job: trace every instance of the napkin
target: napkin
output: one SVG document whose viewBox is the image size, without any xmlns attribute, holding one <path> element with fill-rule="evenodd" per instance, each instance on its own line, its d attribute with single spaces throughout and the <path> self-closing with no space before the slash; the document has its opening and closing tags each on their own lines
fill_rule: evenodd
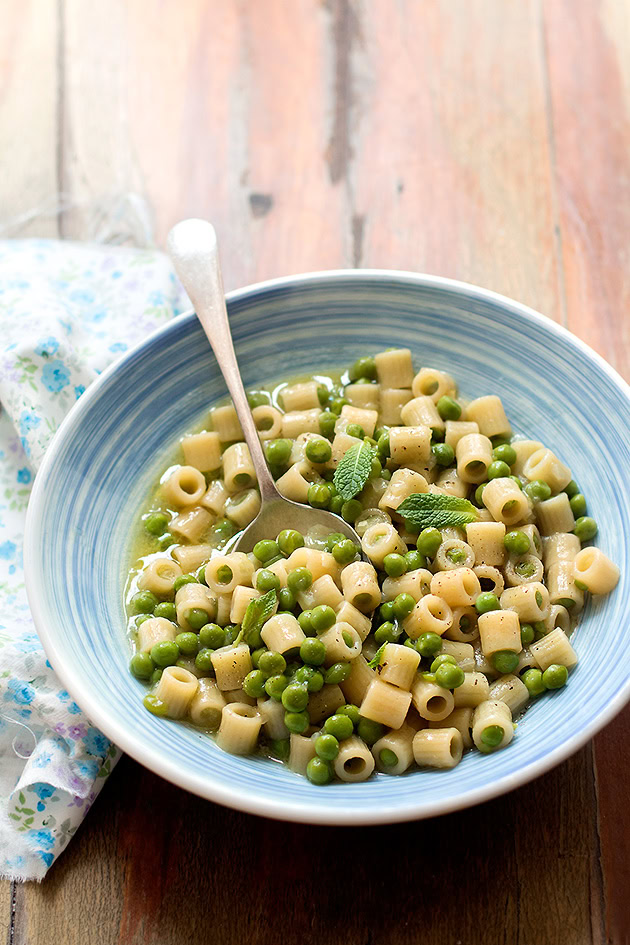
<svg viewBox="0 0 630 945">
<path fill-rule="evenodd" d="M 0 878 L 41 880 L 77 829 L 119 758 L 119 751 L 89 720 L 57 679 L 41 647 L 29 612 L 23 577 L 23 539 L 26 508 L 34 478 L 45 451 L 63 417 L 101 371 L 146 334 L 187 307 L 187 300 L 165 256 L 155 251 L 30 239 L 0 242 L 0 587 Z"/>
</svg>

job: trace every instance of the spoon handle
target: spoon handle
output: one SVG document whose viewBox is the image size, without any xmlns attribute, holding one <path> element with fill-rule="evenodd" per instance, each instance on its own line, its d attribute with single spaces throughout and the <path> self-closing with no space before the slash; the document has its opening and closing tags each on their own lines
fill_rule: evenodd
<svg viewBox="0 0 630 945">
<path fill-rule="evenodd" d="M 167 242 L 168 251 L 176 272 L 192 303 L 217 360 L 230 394 L 248 446 L 256 473 L 262 500 L 278 498 L 279 494 L 269 470 L 243 385 L 234 349 L 225 301 L 216 234 L 213 227 L 209 222 L 198 219 L 189 219 L 176 224 L 170 231 Z"/>
</svg>

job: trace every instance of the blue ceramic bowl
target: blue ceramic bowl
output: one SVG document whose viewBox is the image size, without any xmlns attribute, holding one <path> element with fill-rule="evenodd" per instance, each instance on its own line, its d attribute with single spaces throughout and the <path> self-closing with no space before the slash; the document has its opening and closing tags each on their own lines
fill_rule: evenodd
<svg viewBox="0 0 630 945">
<path fill-rule="evenodd" d="M 472 752 L 452 771 L 415 770 L 401 777 L 376 776 L 364 783 L 316 787 L 275 762 L 225 755 L 209 737 L 147 713 L 141 705 L 143 686 L 129 675 L 122 600 L 134 522 L 169 453 L 183 432 L 194 426 L 226 389 L 208 344 L 193 314 L 178 318 L 119 360 L 81 397 L 58 432 L 35 482 L 27 526 L 27 590 L 38 630 L 53 667 L 88 717 L 126 752 L 176 785 L 223 804 L 267 816 L 315 823 L 360 824 L 400 821 L 443 813 L 499 795 L 544 772 L 574 752 L 619 711 L 630 696 L 630 656 L 627 600 L 630 590 L 629 388 L 602 359 L 562 328 L 509 299 L 465 284 L 402 272 L 344 271 L 292 277 L 254 286 L 229 294 L 228 307 L 238 356 L 246 386 L 325 368 L 343 368 L 359 355 L 395 345 L 411 347 L 417 365 L 437 366 L 454 374 L 465 397 L 499 392 L 516 432 L 542 439 L 570 466 L 600 526 L 597 544 L 621 566 L 621 581 L 610 597 L 590 600 L 573 639 L 580 661 L 565 690 L 548 694 L 529 708 L 509 749 L 488 757 Z"/>
</svg>

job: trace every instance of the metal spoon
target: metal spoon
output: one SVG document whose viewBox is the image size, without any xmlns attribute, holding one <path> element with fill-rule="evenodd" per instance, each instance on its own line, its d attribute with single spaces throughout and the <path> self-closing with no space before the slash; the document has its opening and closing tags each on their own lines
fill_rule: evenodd
<svg viewBox="0 0 630 945">
<path fill-rule="evenodd" d="M 249 406 L 235 355 L 225 302 L 216 234 L 211 224 L 199 219 L 189 219 L 176 224 L 168 235 L 167 247 L 176 272 L 193 305 L 198 318 L 209 341 L 221 370 L 238 416 L 256 473 L 262 502 L 258 515 L 247 527 L 232 550 L 249 552 L 260 539 L 275 538 L 283 529 L 295 529 L 304 534 L 315 526 L 324 526 L 328 531 L 341 533 L 360 545 L 359 537 L 353 528 L 340 517 L 328 511 L 315 509 L 287 499 L 280 494 L 269 471 L 257 430 Z"/>
</svg>

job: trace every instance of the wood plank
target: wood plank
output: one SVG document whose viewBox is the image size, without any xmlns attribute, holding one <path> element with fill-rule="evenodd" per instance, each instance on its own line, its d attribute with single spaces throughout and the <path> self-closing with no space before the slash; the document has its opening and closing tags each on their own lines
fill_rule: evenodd
<svg viewBox="0 0 630 945">
<path fill-rule="evenodd" d="M 543 5 L 545 40 L 548 62 L 562 256 L 565 273 L 568 327 L 590 344 L 630 381 L 630 279 L 627 248 L 630 216 L 630 13 L 628 5 L 609 0 L 592 3 L 572 3 L 555 0 Z M 630 931 L 630 813 L 621 784 L 625 783 L 624 760 L 630 752 L 630 708 L 626 710 L 593 741 L 599 816 L 599 837 L 605 899 L 605 942 L 627 942 Z"/>
<path fill-rule="evenodd" d="M 349 251 L 345 190 L 331 175 L 325 153 L 329 142 L 334 78 L 328 40 L 337 28 L 335 18 L 316 0 L 287 6 L 284 0 L 242 5 L 198 0 L 160 5 L 159 15 L 148 14 L 145 0 L 113 4 L 103 0 L 87 6 L 79 0 L 66 0 L 64 185 L 76 200 L 87 202 L 86 210 L 72 215 L 66 223 L 66 235 L 83 237 L 91 224 L 87 216 L 94 204 L 132 192 L 143 197 L 155 218 L 158 243 L 177 219 L 187 215 L 206 216 L 214 220 L 222 242 L 225 283 L 229 287 L 285 273 L 344 265 Z M 131 214 L 122 209 L 122 225 L 133 226 Z"/>
<path fill-rule="evenodd" d="M 3 944 L 10 945 L 13 885 L 10 881 L 0 880 L 0 940 Z"/>
<path fill-rule="evenodd" d="M 550 88 L 560 231 L 569 327 L 630 380 L 630 269 L 628 265 L 628 234 L 630 226 L 630 7 L 615 0 L 600 0 L 596 3 L 553 0 L 543 5 Z"/>
<path fill-rule="evenodd" d="M 0 150 L 3 162 L 3 172 L 0 179 L 0 238 L 10 236 L 56 236 L 58 192 L 57 167 L 57 35 L 56 0 L 5 0 L 2 6 L 2 27 L 0 34 Z"/>
<path fill-rule="evenodd" d="M 444 0 L 429 4 L 377 0 L 361 6 L 353 36 L 353 68 L 357 75 L 356 130 L 351 176 L 355 225 L 363 237 L 359 265 L 415 269 L 474 282 L 516 298 L 560 321 L 564 313 L 556 256 L 542 48 L 537 22 L 537 5 L 532 1 L 498 4 L 490 0 Z"/>
<path fill-rule="evenodd" d="M 587 750 L 543 778 L 507 796 L 474 809 L 428 821 L 366 829 L 313 827 L 275 822 L 226 810 L 182 792 L 126 759 L 119 766 L 77 837 L 40 887 L 32 883 L 18 890 L 19 945 L 51 941 L 82 945 L 91 932 L 103 944 L 171 945 L 202 940 L 259 945 L 282 941 L 352 945 L 370 941 L 382 945 L 439 945 L 460 940 L 468 945 L 545 941 L 545 945 L 590 944 L 589 888 L 595 839 L 593 819 L 585 815 L 591 786 Z"/>
</svg>

